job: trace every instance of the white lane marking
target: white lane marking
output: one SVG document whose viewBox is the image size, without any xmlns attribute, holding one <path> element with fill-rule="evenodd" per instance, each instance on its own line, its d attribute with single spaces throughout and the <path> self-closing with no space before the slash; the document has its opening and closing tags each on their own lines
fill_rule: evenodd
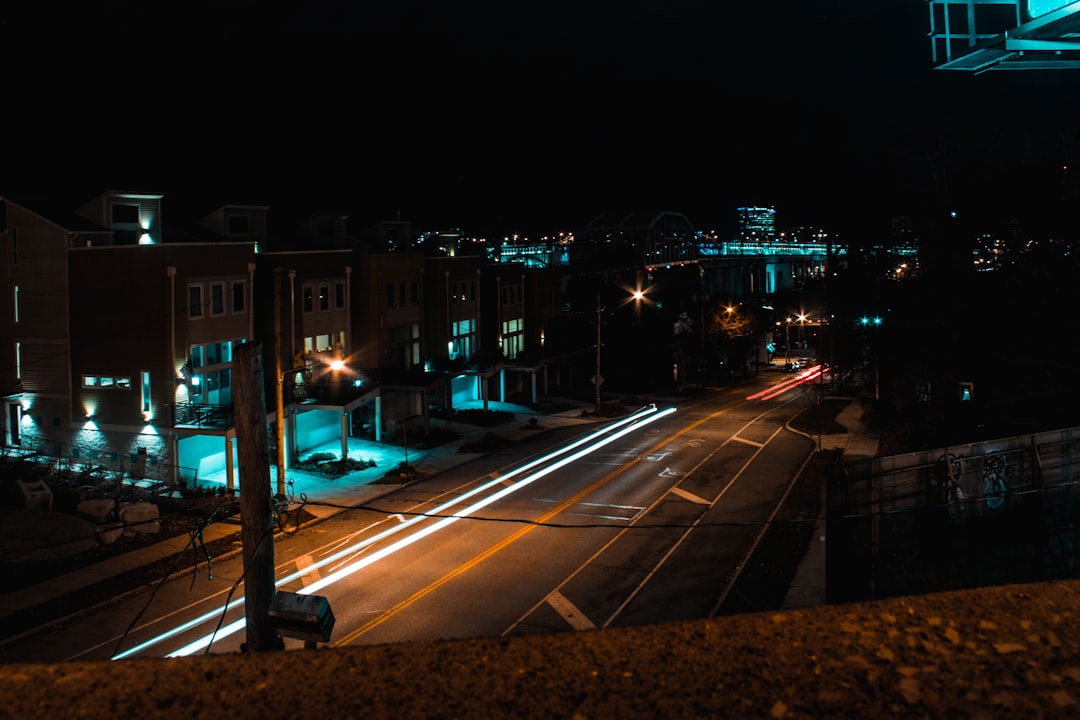
<svg viewBox="0 0 1080 720">
<path fill-rule="evenodd" d="M 639 515 L 645 508 L 642 506 L 632 506 L 604 503 L 596 503 L 582 502 L 575 505 L 590 508 L 608 508 L 617 510 L 633 511 L 631 515 L 614 515 L 596 514 L 580 510 L 576 511 L 572 510 L 568 511 L 570 514 L 597 520 L 607 520 L 626 521 L 631 520 Z M 544 498 L 537 498 L 534 502 L 549 503 L 559 502 L 554 499 Z"/>
<path fill-rule="evenodd" d="M 685 499 L 698 504 L 709 505 L 711 502 L 694 494 L 677 487 L 672 487 L 671 492 Z"/>
<path fill-rule="evenodd" d="M 673 470 L 669 467 L 665 467 L 665 469 L 658 476 L 665 477 L 680 477 L 684 475 L 683 471 Z"/>
<path fill-rule="evenodd" d="M 557 591 L 548 596 L 547 601 L 568 623 L 574 630 L 582 630 L 595 629 L 596 626 L 577 609 L 567 598 Z"/>
<path fill-rule="evenodd" d="M 297 558 L 295 562 L 298 570 L 303 573 L 302 580 L 302 584 L 306 586 L 318 580 L 322 577 L 318 567 L 312 567 L 315 563 L 314 558 L 310 555 L 304 555 Z"/>
<path fill-rule="evenodd" d="M 763 448 L 765 444 L 745 439 L 738 436 L 732 436 L 731 440 L 743 443 L 759 448 Z"/>
</svg>

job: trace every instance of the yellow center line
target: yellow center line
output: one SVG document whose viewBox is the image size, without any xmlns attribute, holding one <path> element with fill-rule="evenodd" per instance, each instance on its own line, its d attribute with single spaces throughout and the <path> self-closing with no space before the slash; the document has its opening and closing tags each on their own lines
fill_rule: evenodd
<svg viewBox="0 0 1080 720">
<path fill-rule="evenodd" d="M 646 452 L 639 455 L 629 462 L 614 470 L 542 516 L 486 550 L 469 561 L 398 603 L 385 612 L 339 639 L 328 644 L 333 647 L 342 647 L 369 632 L 463 573 L 473 568 L 576 503 L 640 461 L 657 449 L 728 410 L 724 409 L 713 413 L 659 442 Z"/>
</svg>

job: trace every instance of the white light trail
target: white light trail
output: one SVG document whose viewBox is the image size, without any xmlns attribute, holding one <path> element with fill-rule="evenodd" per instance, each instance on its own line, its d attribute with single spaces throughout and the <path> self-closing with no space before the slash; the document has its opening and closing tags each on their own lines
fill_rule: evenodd
<svg viewBox="0 0 1080 720">
<path fill-rule="evenodd" d="M 275 587 L 280 587 L 338 560 L 406 529 L 435 515 L 441 514 L 471 497 L 495 486 L 503 484 L 509 479 L 604 436 L 619 428 L 625 428 L 620 433 L 575 455 L 575 460 L 627 433 L 631 424 L 658 413 L 656 405 L 650 405 L 552 452 L 533 460 L 463 494 L 423 515 L 418 515 L 371 537 L 341 550 L 311 565 L 282 577 L 275 582 Z M 220 608 L 208 612 L 115 655 L 111 659 L 115 660 L 127 658 L 217 617 L 243 604 L 245 598 L 241 597 Z M 221 628 L 216 634 L 199 641 L 204 648 L 210 641 L 233 633 L 244 626 L 245 621 L 241 620 Z M 565 461 L 522 483 L 508 486 L 489 500 L 493 501 L 566 464 Z M 314 586 L 325 587 L 327 579 L 343 577 L 358 569 L 348 565 L 343 570 L 350 570 L 344 576 L 341 569 L 320 581 L 301 590 L 302 594 L 311 594 Z M 649 423 L 675 410 L 670 408 L 648 420 Z M 467 509 L 461 516 L 485 506 L 480 505 Z M 419 539 L 435 531 L 431 530 L 414 538 Z M 168 656 L 179 656 L 184 648 Z M 383 555 L 372 555 L 371 558 L 385 557 L 385 550 Z"/>
<path fill-rule="evenodd" d="M 311 594 L 340 580 L 458 521 L 528 485 L 546 475 L 640 428 L 674 412 L 674 408 L 670 408 L 645 418 L 639 423 L 630 425 L 567 457 L 481 500 L 450 517 L 445 518 L 416 532 L 317 581 L 300 590 L 297 594 Z M 169 654 L 168 658 L 188 656 L 206 648 L 212 641 L 232 634 L 244 628 L 247 620 L 241 619 L 221 628 L 216 634 L 205 636 Z"/>
</svg>

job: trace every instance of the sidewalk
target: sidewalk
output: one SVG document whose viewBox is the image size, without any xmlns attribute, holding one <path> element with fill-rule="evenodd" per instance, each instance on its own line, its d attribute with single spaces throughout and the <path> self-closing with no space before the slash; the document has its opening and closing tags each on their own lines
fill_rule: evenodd
<svg viewBox="0 0 1080 720">
<path fill-rule="evenodd" d="M 513 412 L 515 418 L 510 422 L 492 427 L 481 427 L 454 422 L 453 428 L 462 434 L 460 439 L 435 448 L 418 450 L 353 438 L 348 439 L 349 456 L 358 459 L 375 459 L 375 467 L 332 479 L 290 470 L 286 474 L 291 507 L 295 507 L 303 497 L 314 503 L 304 506 L 317 522 L 395 491 L 404 485 L 382 482 L 387 472 L 405 463 L 421 474 L 430 476 L 465 463 L 479 455 L 457 452 L 463 444 L 477 440 L 492 432 L 510 442 L 515 442 L 528 435 L 570 425 L 586 425 L 599 421 L 595 416 L 583 417 L 581 413 L 592 405 L 549 414 L 539 413 L 526 406 L 489 401 L 488 410 Z M 0 596 L 0 619 L 21 611 L 76 592 L 104 580 L 177 555 L 189 546 L 190 537 L 178 536 Z M 239 534 L 241 525 L 235 519 L 210 524 L 201 532 L 206 543 Z M 223 471 L 220 477 L 205 477 L 199 484 L 225 483 Z M 340 442 L 327 445 L 328 450 L 340 455 Z M 471 402 L 459 409 L 481 408 L 483 403 Z M 271 478 L 276 478 L 276 465 L 270 468 Z"/>
<path fill-rule="evenodd" d="M 819 519 L 815 525 L 813 538 L 786 595 L 782 605 L 783 610 L 817 606 L 826 604 L 825 569 L 826 533 L 823 519 L 819 513 Z M 822 450 L 842 449 L 844 462 L 874 457 L 878 454 L 879 438 L 871 434 L 862 421 L 862 408 L 858 399 L 853 399 L 835 418 L 836 422 L 847 429 L 847 433 L 822 435 L 820 441 Z"/>
</svg>

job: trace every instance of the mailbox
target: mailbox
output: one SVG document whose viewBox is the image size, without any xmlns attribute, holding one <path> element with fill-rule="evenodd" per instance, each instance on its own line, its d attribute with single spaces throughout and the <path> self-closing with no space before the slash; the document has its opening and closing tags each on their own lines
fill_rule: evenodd
<svg viewBox="0 0 1080 720">
<path fill-rule="evenodd" d="M 274 596 L 268 614 L 272 625 L 281 636 L 313 642 L 328 642 L 335 622 L 333 614 L 325 597 L 277 591 Z"/>
</svg>

